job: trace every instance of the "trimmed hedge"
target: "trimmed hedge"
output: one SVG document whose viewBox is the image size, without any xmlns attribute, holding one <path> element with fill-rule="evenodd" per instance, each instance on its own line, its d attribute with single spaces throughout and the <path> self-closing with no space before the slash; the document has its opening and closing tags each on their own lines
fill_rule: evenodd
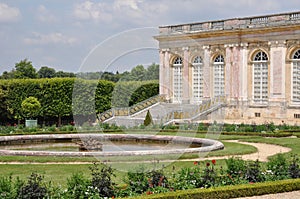
<svg viewBox="0 0 300 199">
<path fill-rule="evenodd" d="M 111 108 L 120 106 L 125 107 L 144 100 L 158 94 L 158 81 L 128 82 L 120 82 L 116 83 L 104 80 L 87 80 L 71 78 L 52 78 L 50 79 L 22 79 L 0 80 L 0 98 L 1 102 L 0 107 L 0 123 L 5 124 L 10 121 L 10 123 L 24 119 L 24 113 L 22 112 L 21 105 L 22 101 L 28 97 L 34 97 L 38 99 L 41 104 L 41 109 L 39 112 L 38 116 L 40 120 L 47 120 L 47 118 L 58 118 L 58 122 L 63 117 L 72 117 L 73 115 L 84 116 L 88 116 L 103 112 Z"/>
<path fill-rule="evenodd" d="M 164 193 L 160 194 L 146 195 L 135 197 L 141 199 L 145 198 L 146 199 L 176 199 L 180 198 L 207 199 L 215 198 L 222 199 L 241 197 L 255 196 L 269 194 L 273 194 L 293 191 L 300 190 L 300 179 L 294 179 L 290 180 L 286 180 L 271 182 L 257 183 L 253 184 L 241 185 L 230 186 L 220 187 L 205 189 L 194 189 L 172 192 Z"/>
</svg>

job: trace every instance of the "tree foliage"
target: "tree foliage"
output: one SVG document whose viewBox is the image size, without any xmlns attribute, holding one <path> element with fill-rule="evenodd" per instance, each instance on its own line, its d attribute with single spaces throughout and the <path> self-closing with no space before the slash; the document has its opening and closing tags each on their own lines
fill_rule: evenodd
<svg viewBox="0 0 300 199">
<path fill-rule="evenodd" d="M 56 72 L 55 69 L 47 67 L 48 66 L 44 66 L 40 68 L 38 72 L 38 77 L 41 78 L 52 78 L 56 76 Z"/>
<path fill-rule="evenodd" d="M 21 105 L 22 111 L 24 116 L 27 117 L 32 118 L 38 116 L 40 108 L 41 108 L 41 105 L 37 98 L 33 97 L 29 97 L 24 100 L 23 100 Z"/>
<path fill-rule="evenodd" d="M 148 109 L 144 122 L 144 126 L 148 126 L 152 124 L 153 124 L 153 122 L 151 114 L 149 110 Z"/>
<path fill-rule="evenodd" d="M 20 62 L 15 64 L 14 78 L 21 79 L 31 78 L 32 79 L 37 78 L 37 75 L 36 70 L 33 66 L 31 61 L 29 61 L 26 59 L 22 60 Z"/>
</svg>

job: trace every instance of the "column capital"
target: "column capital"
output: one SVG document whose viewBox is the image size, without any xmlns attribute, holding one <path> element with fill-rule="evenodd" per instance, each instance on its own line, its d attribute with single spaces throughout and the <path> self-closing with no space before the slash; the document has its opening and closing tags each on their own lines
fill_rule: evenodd
<svg viewBox="0 0 300 199">
<path fill-rule="evenodd" d="M 241 45 L 237 43 L 233 43 L 231 44 L 224 44 L 224 47 L 227 48 L 239 47 Z"/>
<path fill-rule="evenodd" d="M 274 41 L 269 41 L 268 44 L 271 48 L 274 47 L 285 47 L 287 43 L 286 40 L 278 40 Z"/>
<path fill-rule="evenodd" d="M 168 48 L 162 48 L 164 49 L 161 49 L 161 52 L 165 53 L 163 52 L 169 52 L 171 50 Z"/>
<path fill-rule="evenodd" d="M 209 50 L 210 49 L 210 45 L 204 45 L 203 48 L 203 50 Z"/>
<path fill-rule="evenodd" d="M 247 43 L 241 43 L 240 46 L 245 48 L 249 46 L 249 44 Z"/>
<path fill-rule="evenodd" d="M 189 49 L 189 47 L 182 47 L 183 52 L 184 51 L 188 51 Z"/>
</svg>

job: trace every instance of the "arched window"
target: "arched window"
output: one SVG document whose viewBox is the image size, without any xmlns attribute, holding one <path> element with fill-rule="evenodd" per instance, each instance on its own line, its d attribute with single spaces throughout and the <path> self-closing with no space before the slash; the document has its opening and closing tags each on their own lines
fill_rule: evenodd
<svg viewBox="0 0 300 199">
<path fill-rule="evenodd" d="M 200 56 L 196 56 L 198 57 L 195 57 L 192 64 L 192 68 L 193 84 L 193 101 L 196 102 L 201 102 L 203 95 L 203 66 L 202 59 Z"/>
<path fill-rule="evenodd" d="M 176 57 L 173 63 L 173 100 L 174 102 L 178 102 L 180 103 L 182 99 L 183 91 L 183 76 L 182 71 L 183 65 L 182 58 L 180 57 Z"/>
<path fill-rule="evenodd" d="M 266 53 L 262 51 L 258 51 L 253 58 L 253 90 L 254 102 L 259 103 L 263 103 L 267 102 L 268 98 L 268 57 Z"/>
<path fill-rule="evenodd" d="M 214 60 L 213 68 L 214 74 L 214 96 L 224 96 L 225 83 L 224 64 L 224 57 L 222 55 L 218 55 Z"/>
<path fill-rule="evenodd" d="M 298 103 L 300 102 L 300 49 L 299 49 L 293 54 L 292 58 L 293 62 L 292 63 L 292 101 Z"/>
</svg>

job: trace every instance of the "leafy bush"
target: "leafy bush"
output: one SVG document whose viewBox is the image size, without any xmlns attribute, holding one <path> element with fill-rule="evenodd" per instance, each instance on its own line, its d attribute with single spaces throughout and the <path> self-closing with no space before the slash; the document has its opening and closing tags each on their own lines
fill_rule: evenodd
<svg viewBox="0 0 300 199">
<path fill-rule="evenodd" d="M 41 199 L 47 196 L 47 188 L 43 181 L 43 177 L 40 175 L 36 173 L 32 173 L 29 177 L 27 183 L 23 185 L 20 189 L 18 193 L 18 198 L 23 199 Z"/>
<path fill-rule="evenodd" d="M 199 166 L 194 166 L 196 167 L 191 167 L 183 168 L 176 174 L 174 176 L 174 181 L 172 185 L 175 191 L 176 190 L 183 190 L 195 188 L 200 187 L 201 183 L 201 171 Z M 197 161 L 193 164 L 198 165 Z"/>
<path fill-rule="evenodd" d="M 115 195 L 114 187 L 115 185 L 111 178 L 114 176 L 115 176 L 113 169 L 109 166 L 106 165 L 102 163 L 100 169 L 98 164 L 94 163 L 93 165 L 89 167 L 92 176 L 91 183 L 91 187 L 90 185 L 91 191 L 92 193 L 96 193 L 97 194 L 101 197 L 111 197 Z"/>
<path fill-rule="evenodd" d="M 243 178 L 245 177 L 246 169 L 246 164 L 244 160 L 236 158 L 230 158 L 226 160 L 227 170 L 227 174 L 231 176 L 233 178 Z"/>
<path fill-rule="evenodd" d="M 3 199 L 9 199 L 14 198 L 14 190 L 12 178 L 13 177 L 10 176 L 6 177 L 1 177 L 0 180 L 0 198 Z"/>
<path fill-rule="evenodd" d="M 126 189 L 127 195 L 125 196 L 130 196 L 138 194 L 141 194 L 148 190 L 149 187 L 147 174 L 144 167 L 143 166 L 139 166 L 135 171 L 130 171 L 128 172 L 124 181 L 127 185 Z"/>
<path fill-rule="evenodd" d="M 300 178 L 300 173 L 299 160 L 297 156 L 296 155 L 292 155 L 292 160 L 290 164 L 288 169 L 289 175 L 292 178 Z"/>
<path fill-rule="evenodd" d="M 82 174 L 83 173 L 76 173 L 72 175 L 71 178 L 67 179 L 67 190 L 65 194 L 67 198 L 80 198 L 84 196 L 88 186 L 89 182 L 89 180 L 85 178 Z"/>
<path fill-rule="evenodd" d="M 245 176 L 248 181 L 252 183 L 261 182 L 263 182 L 265 179 L 264 175 L 262 173 L 260 164 L 258 160 L 254 161 L 256 162 L 252 162 L 248 163 L 247 170 Z"/>
<path fill-rule="evenodd" d="M 153 124 L 153 122 L 151 114 L 149 110 L 148 109 L 144 122 L 144 126 L 148 126 L 152 124 Z"/>
<path fill-rule="evenodd" d="M 267 167 L 269 176 L 268 177 L 272 180 L 281 180 L 286 179 L 289 177 L 288 170 L 288 163 L 286 159 L 283 155 L 284 154 L 277 154 L 275 157 L 271 158 L 271 160 L 267 163 Z"/>
</svg>

